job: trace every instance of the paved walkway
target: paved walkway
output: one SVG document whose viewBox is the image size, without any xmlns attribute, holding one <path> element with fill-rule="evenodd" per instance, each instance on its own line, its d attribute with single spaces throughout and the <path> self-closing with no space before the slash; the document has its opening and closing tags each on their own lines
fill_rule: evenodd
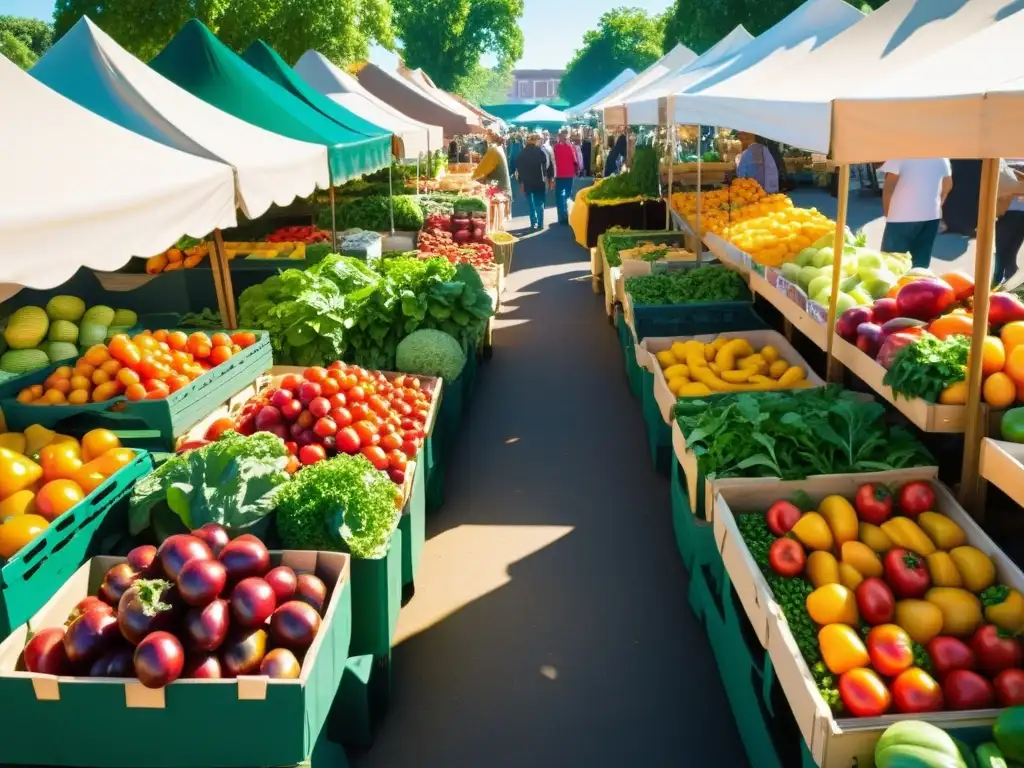
<svg viewBox="0 0 1024 768">
<path fill-rule="evenodd" d="M 394 656 L 395 700 L 372 749 L 352 762 L 361 768 L 646 768 L 719 765 L 740 768 L 747 765 L 705 635 L 686 603 L 687 578 L 673 542 L 668 482 L 651 469 L 638 405 L 629 394 L 614 333 L 605 321 L 602 300 L 591 291 L 588 256 L 547 210 L 548 231 L 525 238 L 517 247 L 492 359 L 481 372 L 476 398 L 448 467 L 447 504 L 428 521 L 427 542 L 415 597 L 402 611 Z M 522 216 L 509 229 L 528 225 Z"/>
</svg>

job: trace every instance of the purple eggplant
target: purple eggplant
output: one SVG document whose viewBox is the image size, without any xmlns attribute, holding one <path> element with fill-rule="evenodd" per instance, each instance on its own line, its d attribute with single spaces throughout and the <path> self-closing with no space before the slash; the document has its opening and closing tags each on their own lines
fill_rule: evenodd
<svg viewBox="0 0 1024 768">
<path fill-rule="evenodd" d="M 249 577 L 238 583 L 231 592 L 230 599 L 231 612 L 234 623 L 241 627 L 248 628 L 253 628 L 261 626 L 270 618 L 277 606 L 276 596 L 271 586 L 264 579 L 256 577 Z"/>
<path fill-rule="evenodd" d="M 68 625 L 85 613 L 92 611 L 99 611 L 107 615 L 114 615 L 114 608 L 108 603 L 95 596 L 87 596 L 80 601 L 71 612 L 64 625 Z"/>
<path fill-rule="evenodd" d="M 140 580 L 131 586 L 122 596 L 118 606 L 117 623 L 125 640 L 134 645 L 139 644 L 149 633 L 159 630 L 167 630 L 172 628 L 179 614 L 174 605 L 173 586 L 166 580 Z"/>
<path fill-rule="evenodd" d="M 286 603 L 275 610 L 271 618 L 271 636 L 276 645 L 303 650 L 309 647 L 320 628 L 321 620 L 320 614 L 309 604 L 298 600 L 294 600 Z"/>
<path fill-rule="evenodd" d="M 89 676 L 94 677 L 129 678 L 135 677 L 134 658 L 135 647 L 122 643 L 105 654 L 95 661 L 90 669 Z"/>
<path fill-rule="evenodd" d="M 249 577 L 261 577 L 269 570 L 270 562 L 269 552 L 264 544 L 254 536 L 246 534 L 228 543 L 221 551 L 218 559 L 226 566 L 229 583 L 237 583 Z"/>
<path fill-rule="evenodd" d="M 305 573 L 297 575 L 297 583 L 295 595 L 295 599 L 307 603 L 322 615 L 324 610 L 327 598 L 327 587 L 321 579 L 312 574 Z"/>
<path fill-rule="evenodd" d="M 213 653 L 200 652 L 187 655 L 181 678 L 194 679 L 218 679 L 222 677 L 222 670 L 220 661 L 217 655 Z"/>
<path fill-rule="evenodd" d="M 134 668 L 139 681 L 148 688 L 161 688 L 177 680 L 182 674 L 185 657 L 184 650 L 179 640 L 169 632 L 157 631 L 148 635 L 136 646 L 134 657 Z"/>
<path fill-rule="evenodd" d="M 266 654 L 259 668 L 260 674 L 276 679 L 298 679 L 301 673 L 301 666 L 295 655 L 289 650 L 285 648 L 275 648 Z"/>
<path fill-rule="evenodd" d="M 112 566 L 105 574 L 98 591 L 99 597 L 105 602 L 112 606 L 117 606 L 122 596 L 139 576 L 127 562 Z"/>
<path fill-rule="evenodd" d="M 133 549 L 127 554 L 126 559 L 127 563 L 138 576 L 140 578 L 152 578 L 154 574 L 154 562 L 156 561 L 157 549 L 154 545 L 141 545 Z"/>
<path fill-rule="evenodd" d="M 180 571 L 177 581 L 178 590 L 183 601 L 190 606 L 204 606 L 221 595 L 227 583 L 227 571 L 224 565 L 216 560 L 207 560 L 195 559 L 185 564 Z"/>
<path fill-rule="evenodd" d="M 24 669 L 30 672 L 55 675 L 67 674 L 71 667 L 64 644 L 66 630 L 63 626 L 44 629 L 33 635 L 26 645 L 23 651 L 23 658 Z"/>
<path fill-rule="evenodd" d="M 270 570 L 263 578 L 272 586 L 279 605 L 284 603 L 292 598 L 295 594 L 297 587 L 297 577 L 294 571 L 290 568 L 286 566 L 279 566 Z"/>
<path fill-rule="evenodd" d="M 230 537 L 226 529 L 222 526 L 216 523 L 208 523 L 193 531 L 192 535 L 204 541 L 210 548 L 215 558 L 218 557 L 223 549 L 230 541 Z"/>
<path fill-rule="evenodd" d="M 221 648 L 220 653 L 222 671 L 223 677 L 235 677 L 241 675 L 249 675 L 257 673 L 265 656 L 267 648 L 267 632 L 262 629 L 234 631 Z"/>
<path fill-rule="evenodd" d="M 187 534 L 175 534 L 164 540 L 157 552 L 157 556 L 164 575 L 172 581 L 176 581 L 183 566 L 192 559 L 202 559 L 207 560 L 214 559 L 212 552 L 207 544 L 197 537 Z"/>
<path fill-rule="evenodd" d="M 79 617 L 68 627 L 63 641 L 68 659 L 72 664 L 78 666 L 90 665 L 118 642 L 120 635 L 117 618 L 98 611 L 91 611 Z"/>
<path fill-rule="evenodd" d="M 187 646 L 192 650 L 210 652 L 217 650 L 222 644 L 227 636 L 230 624 L 229 608 L 226 600 L 218 599 L 204 606 L 190 609 L 184 617 L 182 637 Z"/>
</svg>

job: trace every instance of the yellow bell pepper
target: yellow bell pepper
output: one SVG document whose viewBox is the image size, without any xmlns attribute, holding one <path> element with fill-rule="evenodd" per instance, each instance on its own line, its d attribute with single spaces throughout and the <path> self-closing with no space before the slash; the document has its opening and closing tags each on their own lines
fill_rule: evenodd
<svg viewBox="0 0 1024 768">
<path fill-rule="evenodd" d="M 809 549 L 829 551 L 833 549 L 834 539 L 831 530 L 823 517 L 816 512 L 808 512 L 801 516 L 793 527 L 791 532 L 803 545 Z"/>
<path fill-rule="evenodd" d="M 806 599 L 806 606 L 809 616 L 819 625 L 833 624 L 848 624 L 855 627 L 860 619 L 855 597 L 853 592 L 840 584 L 833 583 L 824 585 L 814 590 Z"/>
<path fill-rule="evenodd" d="M 947 587 L 933 587 L 925 594 L 925 600 L 939 608 L 943 615 L 942 634 L 958 637 L 966 637 L 971 635 L 982 622 L 982 615 L 981 604 L 977 597 L 964 589 Z"/>
<path fill-rule="evenodd" d="M 938 606 L 924 600 L 909 599 L 896 602 L 895 610 L 895 623 L 904 629 L 910 636 L 913 641 L 922 644 L 926 644 L 940 633 L 943 628 L 944 615 Z"/>
<path fill-rule="evenodd" d="M 839 565 L 835 558 L 830 552 L 818 550 L 811 552 L 806 561 L 805 574 L 812 585 L 816 588 L 829 584 L 840 583 Z"/>
<path fill-rule="evenodd" d="M 16 453 L 25 454 L 26 446 L 26 439 L 23 433 L 13 432 L 15 433 L 8 433 L 0 434 L 0 447 L 7 449 Z"/>
<path fill-rule="evenodd" d="M 981 595 L 981 601 L 984 607 L 984 615 L 986 620 L 1008 632 L 1018 634 L 1024 627 L 1024 598 L 1019 591 L 1003 585 L 998 585 L 987 588 Z"/>
<path fill-rule="evenodd" d="M 918 524 L 935 544 L 938 549 L 947 551 L 966 544 L 967 540 L 966 534 L 962 528 L 946 515 L 935 512 L 927 511 L 920 514 L 917 519 Z"/>
<path fill-rule="evenodd" d="M 923 556 L 936 552 L 935 546 L 922 529 L 911 519 L 904 517 L 896 517 L 884 522 L 881 526 L 882 530 L 896 546 L 902 547 Z"/>
<path fill-rule="evenodd" d="M 884 570 L 882 562 L 876 553 L 867 545 L 859 541 L 849 541 L 842 544 L 841 551 L 842 562 L 848 564 L 864 577 L 881 577 Z"/>
<path fill-rule="evenodd" d="M 856 512 L 850 502 L 840 495 L 830 495 L 823 499 L 818 506 L 818 511 L 827 522 L 835 540 L 835 545 L 840 548 L 847 542 L 857 541 L 858 535 L 858 521 Z"/>
<path fill-rule="evenodd" d="M 992 585 L 995 581 L 995 565 L 987 555 L 976 548 L 969 546 L 960 546 L 951 550 L 950 554 L 959 571 L 964 583 L 964 587 L 971 592 L 979 593 Z"/>
<path fill-rule="evenodd" d="M 963 581 L 954 561 L 948 552 L 939 551 L 925 557 L 932 585 L 938 587 L 963 587 Z"/>
<path fill-rule="evenodd" d="M 859 522 L 859 536 L 860 540 L 869 546 L 875 552 L 881 554 L 886 552 L 893 547 L 893 543 L 886 533 L 878 526 L 864 522 Z"/>
<path fill-rule="evenodd" d="M 839 565 L 839 577 L 841 585 L 854 592 L 860 584 L 864 580 L 864 576 L 852 566 L 842 561 Z"/>
<path fill-rule="evenodd" d="M 51 443 L 56 436 L 56 432 L 40 425 L 34 424 L 24 429 L 24 434 L 26 441 L 25 455 L 30 456 L 38 453 L 42 448 Z"/>
<path fill-rule="evenodd" d="M 862 641 L 853 628 L 844 624 L 831 624 L 825 626 L 819 631 L 818 638 L 819 645 L 824 663 L 833 674 L 840 675 L 852 669 L 869 666 L 870 658 Z"/>
</svg>

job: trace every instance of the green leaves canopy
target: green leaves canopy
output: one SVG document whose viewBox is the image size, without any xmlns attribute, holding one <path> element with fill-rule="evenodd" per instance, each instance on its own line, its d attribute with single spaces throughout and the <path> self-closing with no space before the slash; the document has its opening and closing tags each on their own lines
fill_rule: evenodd
<svg viewBox="0 0 1024 768">
<path fill-rule="evenodd" d="M 5 56 L 22 69 L 29 69 L 50 46 L 53 40 L 53 28 L 51 24 L 37 19 L 0 15 L 0 54 Z"/>
<path fill-rule="evenodd" d="M 615 8 L 602 15 L 597 28 L 584 33 L 583 46 L 575 52 L 560 83 L 559 95 L 573 105 L 589 97 L 628 67 L 639 73 L 663 55 L 664 17 L 652 15 L 638 8 Z"/>
</svg>

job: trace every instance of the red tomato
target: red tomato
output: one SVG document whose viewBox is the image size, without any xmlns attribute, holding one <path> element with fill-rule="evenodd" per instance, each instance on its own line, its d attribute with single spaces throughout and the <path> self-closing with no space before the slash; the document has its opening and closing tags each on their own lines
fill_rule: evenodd
<svg viewBox="0 0 1024 768">
<path fill-rule="evenodd" d="M 380 446 L 383 450 L 388 451 L 400 450 L 402 443 L 402 438 L 392 432 L 389 432 L 381 437 Z M 385 425 L 385 427 L 389 427 L 392 425 Z"/>
<path fill-rule="evenodd" d="M 892 694 L 896 710 L 902 713 L 918 713 L 933 712 L 942 710 L 944 705 L 943 691 L 937 682 L 929 675 L 921 669 L 914 667 L 903 671 L 892 683 Z"/>
<path fill-rule="evenodd" d="M 370 445 L 376 445 L 380 439 L 377 428 L 369 421 L 363 420 L 355 423 L 353 427 L 360 440 L 361 444 L 365 446 Z"/>
<path fill-rule="evenodd" d="M 889 710 L 891 703 L 891 695 L 881 678 L 872 670 L 865 668 L 857 668 L 845 672 L 840 678 L 838 687 L 841 699 L 850 713 L 857 717 L 876 717 L 884 714 Z"/>
<path fill-rule="evenodd" d="M 338 426 L 332 418 L 328 417 L 322 417 L 316 421 L 313 427 L 314 433 L 320 437 L 327 437 L 334 436 L 338 430 Z"/>
<path fill-rule="evenodd" d="M 976 658 L 974 653 L 968 645 L 957 638 L 946 636 L 937 636 L 927 643 L 926 650 L 931 658 L 934 671 L 941 681 L 948 673 L 957 669 L 974 669 L 976 665 Z"/>
<path fill-rule="evenodd" d="M 786 538 L 781 538 L 774 541 L 769 551 L 769 564 L 774 571 L 783 577 L 794 577 L 803 572 L 806 561 L 805 553 L 801 544 L 795 540 Z"/>
<path fill-rule="evenodd" d="M 333 361 L 328 367 L 328 371 L 337 371 L 343 368 L 343 364 L 341 361 Z"/>
<path fill-rule="evenodd" d="M 280 388 L 289 390 L 294 393 L 297 391 L 303 380 L 302 377 L 297 374 L 287 374 L 281 379 Z"/>
<path fill-rule="evenodd" d="M 943 683 L 943 691 L 948 709 L 955 710 L 961 710 L 982 709 L 992 707 L 994 700 L 994 690 L 991 684 L 982 676 L 972 671 L 966 670 L 954 670 L 948 674 Z"/>
<path fill-rule="evenodd" d="M 309 465 L 314 464 L 326 458 L 326 454 L 323 446 L 316 444 L 308 444 L 303 446 L 299 449 L 298 458 L 303 465 Z"/>
<path fill-rule="evenodd" d="M 339 428 L 349 427 L 353 422 L 353 416 L 345 407 L 336 407 L 331 410 L 329 415 L 335 422 Z"/>
<path fill-rule="evenodd" d="M 208 428 L 204 436 L 206 440 L 215 441 L 226 431 L 234 431 L 236 427 L 234 420 L 229 417 L 221 417 L 214 421 Z"/>
<path fill-rule="evenodd" d="M 883 561 L 886 582 L 891 586 L 896 596 L 902 599 L 922 598 L 930 586 L 931 582 L 924 558 L 919 555 L 901 547 L 894 547 L 885 554 Z"/>
<path fill-rule="evenodd" d="M 887 624 L 893 621 L 895 610 L 895 600 L 891 591 L 886 583 L 882 579 L 875 577 L 864 579 L 856 588 L 855 595 L 861 618 L 867 623 L 872 625 Z"/>
<path fill-rule="evenodd" d="M 1017 669 L 1006 669 L 999 673 L 993 681 L 997 700 L 1000 707 L 1009 707 L 1024 704 L 1024 671 Z"/>
<path fill-rule="evenodd" d="M 936 498 L 935 494 L 928 482 L 924 481 L 913 481 L 902 486 L 898 493 L 898 507 L 903 514 L 910 516 L 915 516 L 923 512 L 933 510 Z"/>
<path fill-rule="evenodd" d="M 402 441 L 401 451 L 410 459 L 415 457 L 418 452 L 418 447 L 414 441 L 413 441 L 407 439 Z"/>
<path fill-rule="evenodd" d="M 356 385 L 347 390 L 346 396 L 349 403 L 354 403 L 366 401 L 366 393 L 365 388 L 361 385 Z"/>
<path fill-rule="evenodd" d="M 888 487 L 880 483 L 868 483 L 859 487 L 855 496 L 855 508 L 859 518 L 865 522 L 875 525 L 880 525 L 892 516 L 894 501 L 892 494 Z"/>
<path fill-rule="evenodd" d="M 337 450 L 349 454 L 354 454 L 360 451 L 361 443 L 360 439 L 356 431 L 351 427 L 346 427 L 339 430 L 335 438 Z"/>
<path fill-rule="evenodd" d="M 377 446 L 366 446 L 361 449 L 362 454 L 368 458 L 375 468 L 382 471 L 386 471 L 389 466 L 388 458 L 384 451 Z"/>
<path fill-rule="evenodd" d="M 362 421 L 367 420 L 370 414 L 370 409 L 363 403 L 359 402 L 355 402 L 350 404 L 348 408 L 354 421 Z"/>
<path fill-rule="evenodd" d="M 782 500 L 774 502 L 765 514 L 766 522 L 768 527 L 775 536 L 785 536 L 800 518 L 802 514 L 801 510 L 789 501 Z"/>
<path fill-rule="evenodd" d="M 387 453 L 388 464 L 390 469 L 396 469 L 404 472 L 406 469 L 408 461 L 406 455 L 399 450 L 392 450 Z"/>
<path fill-rule="evenodd" d="M 995 674 L 1005 669 L 1022 667 L 1022 654 L 1020 642 L 1016 637 L 1008 636 L 1004 637 L 997 626 L 989 624 L 979 627 L 969 641 L 970 646 L 977 658 L 978 668 L 990 674 Z"/>
<path fill-rule="evenodd" d="M 339 393 L 329 396 L 329 402 L 332 408 L 343 408 L 347 406 L 347 400 L 344 394 L 339 392 Z"/>
<path fill-rule="evenodd" d="M 326 378 L 321 383 L 321 395 L 329 398 L 336 395 L 340 392 L 340 385 L 334 378 Z"/>
<path fill-rule="evenodd" d="M 304 378 L 308 381 L 319 383 L 323 382 L 327 377 L 327 372 L 325 368 L 314 366 L 306 369 L 303 373 Z"/>
<path fill-rule="evenodd" d="M 866 644 L 873 668 L 883 676 L 890 677 L 898 675 L 911 667 L 913 663 L 913 655 L 912 640 L 905 630 L 894 624 L 883 624 L 874 627 L 868 632 Z"/>
</svg>

